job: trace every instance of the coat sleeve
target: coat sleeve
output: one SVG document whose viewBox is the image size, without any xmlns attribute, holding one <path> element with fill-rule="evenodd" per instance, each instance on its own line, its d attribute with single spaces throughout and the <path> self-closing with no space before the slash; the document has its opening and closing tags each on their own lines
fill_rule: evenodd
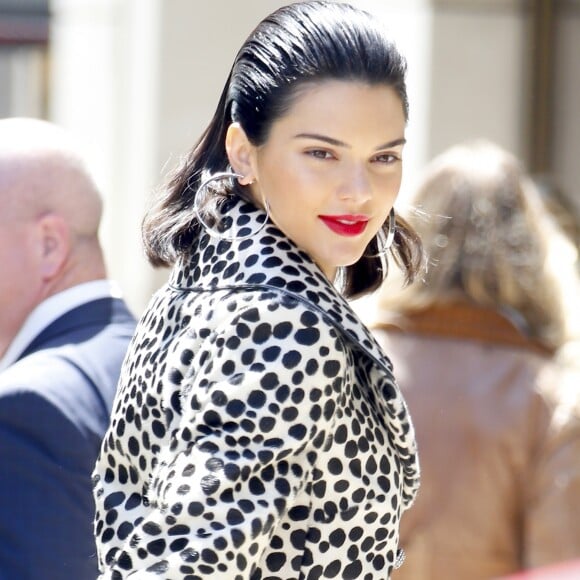
<svg viewBox="0 0 580 580">
<path fill-rule="evenodd" d="M 87 449 L 84 438 L 68 418 L 53 402 L 34 391 L 10 389 L 4 380 L 0 385 L 0 529 L 0 578 L 27 580 L 46 578 L 57 580 L 68 580 L 72 578 L 94 578 L 98 570 L 91 522 L 94 509 L 91 493 L 90 475 L 91 463 L 95 454 Z"/>
<path fill-rule="evenodd" d="M 527 569 L 548 565 L 555 562 L 576 559 L 580 553 L 580 520 L 577 507 L 580 499 L 580 373 L 571 372 L 560 378 L 558 387 L 547 400 L 548 405 L 547 420 L 537 422 L 546 426 L 534 454 L 532 470 L 526 483 L 529 494 L 525 503 L 524 556 L 524 564 Z"/>
<path fill-rule="evenodd" d="M 172 434 L 170 447 L 161 451 L 148 491 L 151 512 L 127 540 L 124 550 L 116 556 L 116 566 L 154 572 L 161 569 L 166 577 L 179 578 L 186 572 L 190 577 L 245 579 L 251 578 L 266 547 L 277 544 L 273 539 L 281 516 L 298 522 L 307 518 L 307 507 L 296 505 L 294 499 L 314 471 L 318 450 L 329 444 L 345 380 L 346 354 L 342 339 L 334 328 L 300 304 L 284 305 L 269 303 L 252 307 L 235 316 L 206 338 L 190 361 L 183 343 L 168 366 L 165 378 L 181 388 L 181 410 L 179 423 Z M 268 564 L 274 567 L 287 556 L 273 551 Z"/>
</svg>

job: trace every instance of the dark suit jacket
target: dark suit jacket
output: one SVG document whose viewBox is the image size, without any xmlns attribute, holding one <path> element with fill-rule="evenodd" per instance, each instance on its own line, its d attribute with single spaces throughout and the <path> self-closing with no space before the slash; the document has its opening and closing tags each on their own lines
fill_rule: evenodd
<svg viewBox="0 0 580 580">
<path fill-rule="evenodd" d="M 108 423 L 121 365 L 135 325 L 133 317 L 122 300 L 104 297 L 73 309 L 52 323 L 37 336 L 15 363 L 0 374 L 0 580 L 95 580 L 97 573 L 93 527 L 94 505 L 92 497 L 91 473 Z"/>
</svg>

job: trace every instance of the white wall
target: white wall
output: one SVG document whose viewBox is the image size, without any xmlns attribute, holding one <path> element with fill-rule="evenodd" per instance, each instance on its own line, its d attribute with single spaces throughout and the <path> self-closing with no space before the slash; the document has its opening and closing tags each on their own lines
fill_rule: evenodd
<svg viewBox="0 0 580 580">
<path fill-rule="evenodd" d="M 44 46 L 31 45 L 18 47 L 14 46 L 4 46 L 0 48 L 0 117 L 11 116 L 21 116 L 42 117 L 45 113 L 44 109 L 46 74 L 46 52 Z"/>
<path fill-rule="evenodd" d="M 526 88 L 526 66 L 525 57 L 527 46 L 525 14 L 517 3 L 507 1 L 502 3 L 484 2 L 449 2 L 438 9 L 434 18 L 430 68 L 431 104 L 429 123 L 429 149 L 432 156 L 461 140 L 477 137 L 487 137 L 520 156 L 524 154 L 523 133 L 526 110 L 523 105 Z"/>
<path fill-rule="evenodd" d="M 139 226 L 147 196 L 159 177 L 159 169 L 154 152 L 157 138 L 158 60 L 158 0 L 52 0 L 52 56 L 50 118 L 70 130 L 78 140 L 105 197 L 105 212 L 101 236 L 111 276 L 119 281 L 134 311 L 140 313 L 150 292 L 151 271 L 146 264 L 141 248 Z"/>
</svg>

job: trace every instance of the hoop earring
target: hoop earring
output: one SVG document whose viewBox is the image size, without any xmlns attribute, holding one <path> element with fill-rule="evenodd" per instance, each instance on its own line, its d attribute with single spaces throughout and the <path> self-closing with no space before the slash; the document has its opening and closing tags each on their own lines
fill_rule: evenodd
<svg viewBox="0 0 580 580">
<path fill-rule="evenodd" d="M 368 254 L 364 254 L 365 257 L 381 257 L 385 256 L 392 245 L 395 236 L 396 230 L 396 214 L 393 206 L 389 212 L 388 221 L 388 231 L 382 248 L 379 248 L 377 253 L 372 255 Z M 378 233 L 377 235 L 377 246 L 379 240 Z"/>
<path fill-rule="evenodd" d="M 218 220 L 217 213 L 219 198 L 215 196 L 216 190 L 213 190 L 215 199 L 209 199 L 209 184 L 215 181 L 227 179 L 239 179 L 245 176 L 234 172 L 220 172 L 212 175 L 201 183 L 197 190 L 193 204 L 193 211 L 199 223 L 206 231 L 210 235 L 214 237 L 231 241 L 242 241 L 251 238 L 256 235 L 264 228 L 270 217 L 270 210 L 269 203 L 265 200 L 264 207 L 266 214 L 262 222 L 257 230 L 242 234 L 238 236 L 227 235 L 227 231 L 232 228 L 232 220 L 230 216 L 225 216 L 225 224 L 221 224 Z M 208 212 L 215 223 L 211 224 L 206 220 Z M 211 206 L 213 210 L 213 216 L 211 211 L 203 210 Z M 249 228 L 245 226 L 240 229 L 242 233 Z M 202 214 L 206 214 L 206 218 L 202 217 Z"/>
</svg>

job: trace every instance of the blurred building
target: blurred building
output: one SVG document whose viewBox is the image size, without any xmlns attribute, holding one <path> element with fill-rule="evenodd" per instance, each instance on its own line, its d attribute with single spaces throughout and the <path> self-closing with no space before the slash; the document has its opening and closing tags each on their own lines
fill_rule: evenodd
<svg viewBox="0 0 580 580">
<path fill-rule="evenodd" d="M 102 237 L 112 275 L 121 283 L 134 310 L 138 313 L 167 274 L 149 269 L 142 254 L 139 227 L 146 201 L 153 189 L 161 184 L 165 172 L 195 140 L 211 116 L 236 51 L 258 20 L 285 2 L 277 0 L 212 0 L 0 0 L 0 116 L 26 115 L 44 117 L 65 126 L 77 136 L 107 198 Z M 427 160 L 453 143 L 472 137 L 488 137 L 527 161 L 529 170 L 556 184 L 580 209 L 580 164 L 575 160 L 580 144 L 580 71 L 576 57 L 580 52 L 580 0 L 350 0 L 384 18 L 409 61 L 409 87 L 411 110 L 402 194 L 412 184 L 413 176 Z"/>
</svg>

